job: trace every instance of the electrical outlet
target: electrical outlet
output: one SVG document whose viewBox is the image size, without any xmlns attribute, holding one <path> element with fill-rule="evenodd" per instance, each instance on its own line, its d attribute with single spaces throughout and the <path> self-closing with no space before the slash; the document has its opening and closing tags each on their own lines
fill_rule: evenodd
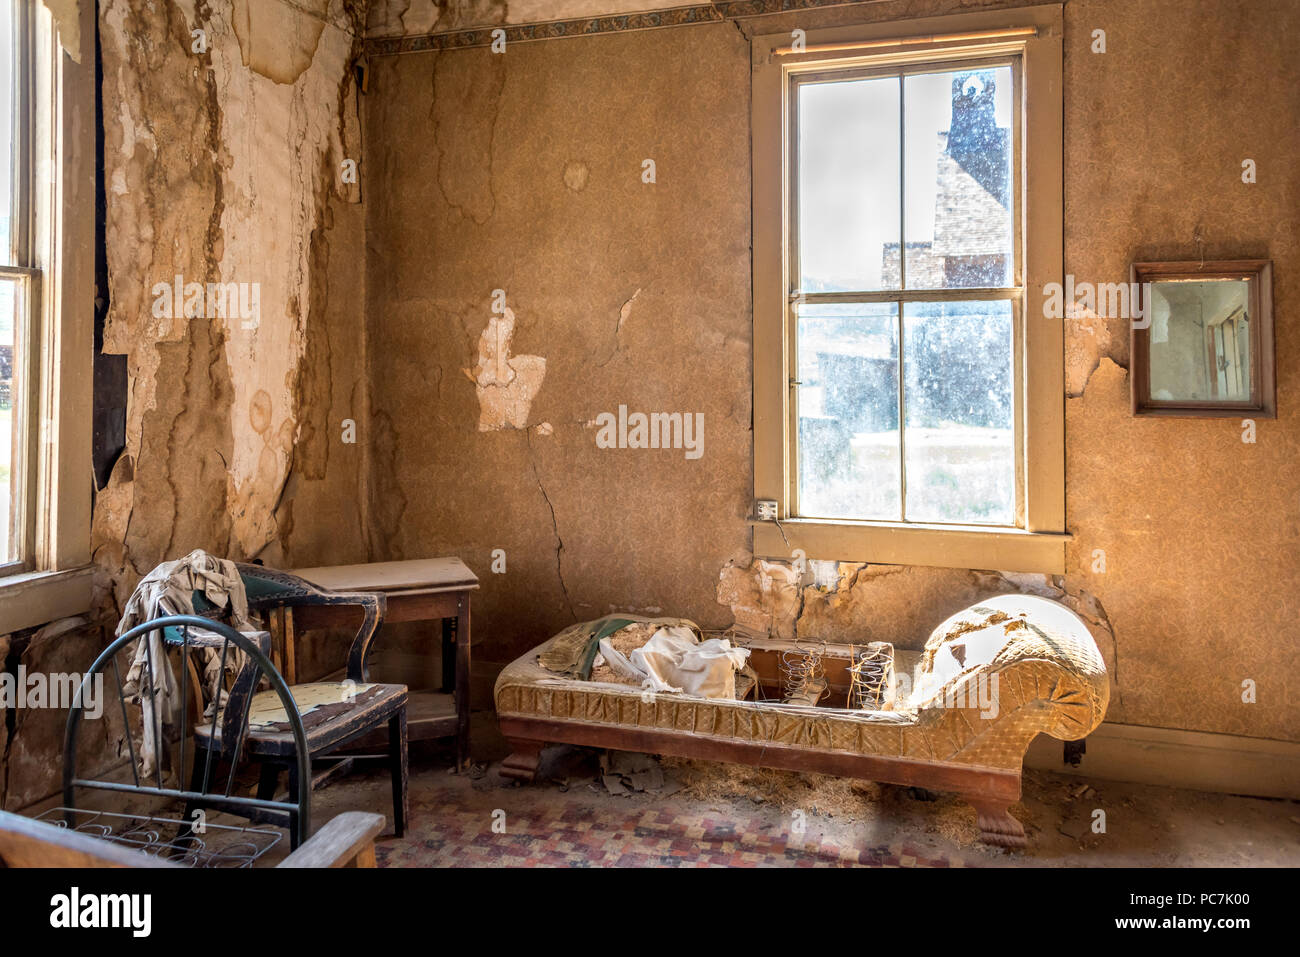
<svg viewBox="0 0 1300 957">
<path fill-rule="evenodd" d="M 775 521 L 778 517 L 778 503 L 774 500 L 756 500 L 755 505 L 755 510 L 758 521 Z"/>
</svg>

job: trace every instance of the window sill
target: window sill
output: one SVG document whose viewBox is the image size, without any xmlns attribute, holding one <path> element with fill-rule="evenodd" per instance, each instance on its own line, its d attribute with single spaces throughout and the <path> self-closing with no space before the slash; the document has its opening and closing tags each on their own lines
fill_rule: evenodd
<svg viewBox="0 0 1300 957">
<path fill-rule="evenodd" d="M 753 522 L 753 550 L 754 556 L 789 560 L 797 548 L 809 559 L 1053 574 L 1065 573 L 1065 544 L 1073 538 L 1067 533 L 1030 532 L 1002 527 L 903 525 L 894 523 L 791 519 L 780 522 Z"/>
<path fill-rule="evenodd" d="M 62 618 L 82 614 L 90 609 L 93 578 L 95 569 L 92 564 L 56 571 L 31 572 L 0 578 L 0 635 L 40 625 Z"/>
</svg>

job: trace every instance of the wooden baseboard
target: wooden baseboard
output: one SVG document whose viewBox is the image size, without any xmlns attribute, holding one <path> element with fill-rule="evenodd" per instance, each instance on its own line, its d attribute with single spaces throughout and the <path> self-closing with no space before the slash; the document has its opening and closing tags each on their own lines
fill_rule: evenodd
<svg viewBox="0 0 1300 957">
<path fill-rule="evenodd" d="M 1031 744 L 1025 759 L 1025 767 L 1111 780 L 1126 781 L 1188 789 L 1265 797 L 1300 799 L 1300 743 L 1222 734 L 1104 723 L 1086 739 L 1087 750 L 1077 768 L 1063 763 L 1063 742 L 1041 733 Z"/>
</svg>

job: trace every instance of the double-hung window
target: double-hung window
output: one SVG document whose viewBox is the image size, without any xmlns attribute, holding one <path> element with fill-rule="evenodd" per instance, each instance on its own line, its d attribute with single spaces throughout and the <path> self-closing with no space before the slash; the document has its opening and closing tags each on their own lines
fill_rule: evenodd
<svg viewBox="0 0 1300 957">
<path fill-rule="evenodd" d="M 91 429 L 95 183 L 94 4 L 72 5 L 56 22 L 47 5 L 33 0 L 0 0 L 0 635 L 85 611 L 90 598 Z"/>
<path fill-rule="evenodd" d="M 913 25 L 921 36 L 880 26 L 758 38 L 754 82 L 755 364 L 755 498 L 777 501 L 778 523 L 755 524 L 755 552 L 778 556 L 800 549 L 811 558 L 1058 572 L 1063 570 L 1063 395 L 1060 321 L 1043 319 L 1041 289 L 1061 274 L 1060 10 L 1035 9 Z"/>
<path fill-rule="evenodd" d="M 31 4 L 0 0 L 0 215 L 0 576 L 26 570 L 25 554 L 31 535 L 29 510 L 23 507 L 28 491 L 24 483 L 30 443 L 25 440 L 29 410 L 28 337 L 41 273 L 32 260 L 32 148 L 29 21 L 33 11 Z"/>
</svg>

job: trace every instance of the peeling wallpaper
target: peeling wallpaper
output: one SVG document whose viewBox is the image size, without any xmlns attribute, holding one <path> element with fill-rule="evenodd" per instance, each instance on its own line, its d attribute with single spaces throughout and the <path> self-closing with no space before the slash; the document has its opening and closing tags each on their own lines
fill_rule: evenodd
<svg viewBox="0 0 1300 957">
<path fill-rule="evenodd" d="M 59 44 L 74 62 L 81 63 L 81 45 L 80 20 L 81 0 L 43 0 L 44 5 L 51 15 Z"/>
<path fill-rule="evenodd" d="M 341 181 L 340 163 L 361 155 L 350 66 L 355 36 L 332 18 L 324 0 L 311 12 L 277 2 L 147 3 L 140 0 L 106 0 L 101 6 L 108 204 L 107 240 L 111 306 L 105 332 L 105 352 L 127 354 L 131 376 L 126 450 L 96 508 L 96 555 L 113 576 L 119 603 L 139 576 L 163 558 L 199 545 L 244 558 L 284 548 L 280 502 L 301 445 L 327 426 L 315 420 L 306 435 L 305 413 L 331 403 L 331 351 L 321 354 L 319 340 L 328 324 L 328 286 L 313 272 L 328 267 L 338 289 L 349 271 L 359 284 L 363 271 L 359 243 L 347 260 L 327 261 L 333 209 L 360 201 L 359 185 Z M 256 291 L 256 307 L 234 315 L 185 315 L 158 315 L 154 284 L 233 283 Z M 344 357 L 362 356 L 362 329 L 353 316 L 351 329 L 337 330 L 358 348 L 332 353 Z M 356 451 L 350 491 L 357 499 L 364 458 Z M 205 31 L 206 51 L 196 52 L 195 29 Z M 337 213 L 357 227 L 358 215 Z M 354 361 L 350 373 L 359 380 L 362 368 Z"/>
<path fill-rule="evenodd" d="M 1176 0 L 1071 0 L 1065 5 L 1066 271 L 1085 281 L 1125 282 L 1133 259 L 1273 258 L 1281 417 L 1258 423 L 1258 442 L 1244 445 L 1236 421 L 1134 419 L 1128 414 L 1126 322 L 1080 312 L 1066 320 L 1068 574 L 1050 578 L 987 571 L 842 565 L 833 587 L 816 587 L 787 563 L 752 559 L 746 521 L 752 490 L 748 34 L 1026 4 L 961 0 L 901 0 L 639 32 L 513 45 L 502 56 L 480 47 L 376 57 L 366 103 L 368 295 L 376 421 L 371 516 L 376 558 L 459 553 L 481 576 L 475 603 L 476 663 L 506 662 L 573 620 L 623 610 L 686 615 L 707 626 L 739 625 L 786 635 L 890 641 L 914 649 L 947 614 L 991 594 L 1026 590 L 1062 600 L 1087 620 L 1114 679 L 1110 721 L 1300 741 L 1295 642 L 1300 573 L 1300 417 L 1286 395 L 1297 380 L 1300 334 L 1286 318 L 1300 296 L 1295 210 L 1300 82 L 1283 38 L 1300 27 L 1300 7 L 1210 0 L 1191 17 Z M 546 374 L 522 423 L 530 428 L 479 431 L 478 377 L 456 374 L 480 362 L 495 289 L 504 289 L 516 317 L 511 350 L 545 358 Z M 694 463 L 669 450 L 598 449 L 590 423 L 620 408 L 705 413 L 707 452 Z M 1269 172 L 1249 187 L 1239 180 L 1243 157 Z M 1091 30 L 1107 30 L 1108 53 L 1090 53 Z M 505 550 L 507 574 L 490 573 L 491 550 Z M 1242 703 L 1244 680 L 1258 683 L 1258 704 Z M 653 186 L 639 178 L 644 158 L 657 162 Z"/>
<path fill-rule="evenodd" d="M 91 536 L 97 574 L 97 619 L 56 636 L 42 632 L 9 648 L 32 671 L 81 671 L 93 660 L 136 581 L 156 564 L 199 547 L 230 557 L 290 566 L 365 559 L 366 443 L 343 444 L 343 420 L 366 420 L 363 221 L 359 176 L 344 180 L 342 163 L 361 160 L 358 107 L 352 71 L 363 14 L 358 0 L 101 0 L 98 8 L 103 74 L 104 165 L 109 306 L 103 351 L 128 357 L 126 448 L 96 498 Z M 20 808 L 56 790 L 64 713 L 46 710 L 21 713 L 0 757 L 0 806 Z M 229 283 L 240 308 L 214 308 L 208 285 Z M 199 284 L 195 315 L 184 309 L 190 283 Z M 123 745 L 120 736 L 103 747 L 107 758 Z"/>
<path fill-rule="evenodd" d="M 532 355 L 511 355 L 510 344 L 514 334 L 515 316 L 510 307 L 504 307 L 502 316 L 492 316 L 479 340 L 479 359 L 474 370 L 463 370 L 475 385 L 480 408 L 479 431 L 488 431 L 506 428 L 522 429 L 527 427 L 532 402 L 542 384 L 545 375 L 546 361 L 544 357 Z"/>
<path fill-rule="evenodd" d="M 566 44 L 536 42 L 502 57 L 484 51 L 372 59 L 371 93 L 366 97 L 368 279 L 374 410 L 385 419 L 381 446 L 374 449 L 372 517 L 376 544 L 389 559 L 457 553 L 479 573 L 484 589 L 474 598 L 477 661 L 504 662 L 565 622 L 622 609 L 681 611 L 708 625 L 725 626 L 731 617 L 714 599 L 718 568 L 745 544 L 750 475 L 748 176 L 748 44 L 732 26 L 658 31 Z M 481 431 L 477 385 L 459 371 L 479 364 L 496 290 L 515 317 L 510 352 L 545 359 L 545 375 L 520 428 Z M 631 410 L 705 414 L 704 458 L 689 461 L 682 451 L 598 450 L 596 417 L 617 414 L 622 403 Z M 507 573 L 493 576 L 488 567 L 492 549 L 505 550 Z M 646 157 L 657 160 L 657 186 L 641 182 Z M 686 62 L 711 63 L 709 70 L 682 70 Z"/>
</svg>

